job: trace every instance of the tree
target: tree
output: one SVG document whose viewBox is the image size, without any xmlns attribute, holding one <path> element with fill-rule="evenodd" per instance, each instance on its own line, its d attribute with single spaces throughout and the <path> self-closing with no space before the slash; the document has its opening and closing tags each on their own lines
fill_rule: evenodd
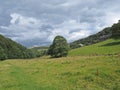
<svg viewBox="0 0 120 90">
<path fill-rule="evenodd" d="M 7 59 L 7 55 L 5 54 L 4 49 L 2 49 L 1 45 L 0 48 L 0 60 L 4 60 Z"/>
<path fill-rule="evenodd" d="M 67 56 L 69 49 L 69 44 L 68 46 L 67 41 L 64 37 L 60 36 L 56 36 L 51 46 L 49 47 L 48 54 L 51 55 L 51 56 L 56 58 L 57 57 L 63 57 Z"/>
<path fill-rule="evenodd" d="M 115 38 L 120 38 L 120 21 L 116 24 L 115 24 L 111 27 L 112 33 L 112 37 Z"/>
</svg>

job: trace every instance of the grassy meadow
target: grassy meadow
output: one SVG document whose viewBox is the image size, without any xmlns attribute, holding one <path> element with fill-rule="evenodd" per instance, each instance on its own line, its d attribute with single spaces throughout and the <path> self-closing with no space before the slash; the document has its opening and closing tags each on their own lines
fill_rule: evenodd
<svg viewBox="0 0 120 90">
<path fill-rule="evenodd" d="M 120 54 L 119 56 L 120 50 L 120 40 L 115 40 L 111 39 L 104 42 L 84 47 L 77 49 L 71 50 L 68 57 L 60 58 L 56 58 L 44 57 L 33 59 L 29 59 L 21 60 L 23 59 L 13 60 L 9 60 L 1 61 L 0 64 L 0 90 L 120 90 Z"/>
</svg>

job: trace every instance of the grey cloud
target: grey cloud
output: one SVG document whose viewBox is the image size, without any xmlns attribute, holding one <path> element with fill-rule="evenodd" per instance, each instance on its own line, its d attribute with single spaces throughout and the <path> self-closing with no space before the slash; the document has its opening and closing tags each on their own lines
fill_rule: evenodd
<svg viewBox="0 0 120 90">
<path fill-rule="evenodd" d="M 51 25 L 47 25 L 46 24 L 42 25 L 39 29 L 41 31 L 45 31 L 50 33 L 50 31 L 54 29 Z"/>
<path fill-rule="evenodd" d="M 67 38 L 69 42 L 70 42 L 97 32 L 105 27 L 110 25 L 120 19 L 120 15 L 119 17 L 120 12 L 119 7 L 120 9 L 120 0 L 93 0 L 18 0 L 20 1 L 14 0 L 0 0 L 0 33 L 7 36 L 16 41 L 21 43 L 26 46 L 41 45 L 48 45 L 52 42 L 53 38 L 57 35 L 62 35 Z M 10 16 L 13 15 L 13 17 Z M 18 17 L 17 18 L 17 19 L 14 18 Z M 15 23 L 11 23 L 11 22 L 13 22 Z"/>
</svg>

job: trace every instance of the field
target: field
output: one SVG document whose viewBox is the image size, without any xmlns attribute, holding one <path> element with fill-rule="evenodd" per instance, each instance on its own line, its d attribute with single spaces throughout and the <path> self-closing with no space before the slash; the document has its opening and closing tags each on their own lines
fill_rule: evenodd
<svg viewBox="0 0 120 90">
<path fill-rule="evenodd" d="M 69 56 L 67 57 L 54 59 L 46 56 L 47 57 L 35 58 L 37 59 L 24 60 L 18 59 L 20 60 L 9 60 L 1 61 L 0 64 L 0 90 L 120 90 L 120 57 L 119 53 L 120 47 L 119 40 L 113 40 L 111 39 L 104 42 L 93 45 L 70 51 Z"/>
</svg>

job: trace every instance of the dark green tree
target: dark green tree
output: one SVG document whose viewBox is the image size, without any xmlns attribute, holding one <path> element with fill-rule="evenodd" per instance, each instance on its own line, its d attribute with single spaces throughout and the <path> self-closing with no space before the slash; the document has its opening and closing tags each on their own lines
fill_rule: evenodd
<svg viewBox="0 0 120 90">
<path fill-rule="evenodd" d="M 4 48 L 3 50 L 1 46 L 0 49 L 0 60 L 4 60 L 7 59 L 7 56 L 4 50 Z"/>
<path fill-rule="evenodd" d="M 112 33 L 112 37 L 115 38 L 120 38 L 120 21 L 116 24 L 115 24 L 111 27 Z"/>
<path fill-rule="evenodd" d="M 69 46 L 66 39 L 64 37 L 60 36 L 56 36 L 51 46 L 49 47 L 48 54 L 52 56 L 53 57 L 57 58 L 58 57 L 63 57 L 67 56 L 69 50 Z"/>
</svg>

